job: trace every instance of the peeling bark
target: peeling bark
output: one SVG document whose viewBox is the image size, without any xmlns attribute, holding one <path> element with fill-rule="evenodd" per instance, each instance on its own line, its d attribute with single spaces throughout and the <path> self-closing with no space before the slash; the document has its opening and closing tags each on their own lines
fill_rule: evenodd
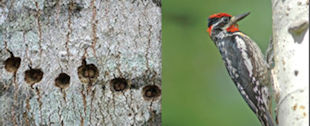
<svg viewBox="0 0 310 126">
<path fill-rule="evenodd" d="M 276 100 L 277 104 L 277 119 L 276 121 L 279 126 L 309 126 L 309 57 L 309 0 L 272 0 L 273 26 L 273 38 L 274 58 L 275 66 L 273 70 L 274 75 Z"/>
<path fill-rule="evenodd" d="M 0 125 L 30 125 L 61 125 L 65 126 L 88 125 L 161 125 L 161 119 L 161 3 L 157 0 L 109 1 L 93 0 L 5 0 L 0 2 L 0 121 Z M 154 87 L 145 91 L 145 87 Z"/>
</svg>

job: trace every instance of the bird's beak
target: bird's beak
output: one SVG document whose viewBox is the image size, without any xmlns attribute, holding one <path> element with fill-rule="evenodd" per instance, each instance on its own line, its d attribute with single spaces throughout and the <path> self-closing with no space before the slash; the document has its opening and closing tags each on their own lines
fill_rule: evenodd
<svg viewBox="0 0 310 126">
<path fill-rule="evenodd" d="M 244 18 L 250 14 L 250 12 L 248 12 L 237 16 L 233 16 L 230 21 L 230 25 L 236 24 L 236 23 Z"/>
</svg>

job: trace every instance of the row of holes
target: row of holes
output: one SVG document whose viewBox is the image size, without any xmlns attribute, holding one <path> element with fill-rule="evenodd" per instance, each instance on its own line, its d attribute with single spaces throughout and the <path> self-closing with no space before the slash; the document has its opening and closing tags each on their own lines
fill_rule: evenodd
<svg viewBox="0 0 310 126">
<path fill-rule="evenodd" d="M 99 72 L 97 68 L 94 64 L 87 64 L 85 60 L 85 58 L 82 62 L 82 65 L 78 67 L 78 76 L 81 82 L 83 83 L 90 84 L 90 85 L 96 81 L 99 75 Z M 30 67 L 29 69 L 24 72 L 25 76 L 24 78 L 25 82 L 32 86 L 33 85 L 41 81 L 43 77 L 43 73 L 41 69 L 34 69 Z M 142 88 L 144 98 L 148 100 L 151 99 L 159 97 L 161 94 L 161 89 L 156 85 L 148 85 Z M 16 73 L 20 65 L 21 59 L 22 58 L 16 57 L 11 53 L 11 57 L 10 57 L 4 62 L 5 66 L 5 69 L 9 72 Z M 123 91 L 129 88 L 130 86 L 125 78 L 115 78 L 110 81 L 111 87 L 112 90 L 118 92 Z M 65 88 L 69 87 L 70 81 L 70 76 L 65 73 L 61 73 L 56 77 L 55 81 L 55 85 L 60 88 L 63 89 L 67 89 Z"/>
</svg>

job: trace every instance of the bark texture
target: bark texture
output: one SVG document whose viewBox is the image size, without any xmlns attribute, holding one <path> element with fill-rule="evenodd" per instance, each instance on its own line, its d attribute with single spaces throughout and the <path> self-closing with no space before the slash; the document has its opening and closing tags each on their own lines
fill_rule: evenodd
<svg viewBox="0 0 310 126">
<path fill-rule="evenodd" d="M 161 2 L 156 0 L 55 0 L 1 0 L 0 5 L 0 110 L 0 126 L 23 125 L 51 125 L 55 126 L 62 125 L 68 126 L 87 125 L 161 125 L 161 119 Z"/>
<path fill-rule="evenodd" d="M 308 126 L 309 120 L 309 51 L 309 0 L 272 0 L 273 25 L 273 29 L 274 57 L 275 66 L 273 70 L 274 75 L 277 106 L 277 119 L 276 121 L 279 126 Z"/>
</svg>

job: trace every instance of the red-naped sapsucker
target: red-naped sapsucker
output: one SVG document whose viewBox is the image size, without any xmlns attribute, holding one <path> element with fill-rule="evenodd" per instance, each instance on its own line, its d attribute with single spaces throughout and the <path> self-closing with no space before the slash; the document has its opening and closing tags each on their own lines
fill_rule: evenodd
<svg viewBox="0 0 310 126">
<path fill-rule="evenodd" d="M 274 126 L 273 119 L 271 115 L 271 104 L 270 97 L 271 86 L 272 80 L 270 70 L 268 69 L 268 65 L 260 49 L 254 41 L 249 37 L 245 34 L 239 31 L 238 27 L 237 22 L 250 14 L 246 13 L 238 16 L 232 16 L 228 14 L 224 13 L 212 14 L 208 19 L 208 31 L 211 38 L 216 46 L 219 50 L 228 72 L 231 78 L 235 84 L 243 98 L 247 103 L 252 110 L 257 116 L 259 120 L 263 126 Z"/>
</svg>

